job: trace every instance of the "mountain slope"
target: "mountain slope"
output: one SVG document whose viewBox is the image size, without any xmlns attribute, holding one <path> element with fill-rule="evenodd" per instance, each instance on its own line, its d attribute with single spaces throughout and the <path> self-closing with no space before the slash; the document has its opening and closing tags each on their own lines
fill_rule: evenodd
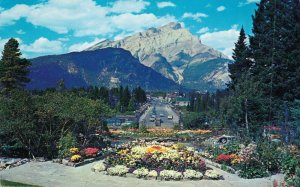
<svg viewBox="0 0 300 187">
<path fill-rule="evenodd" d="M 172 90 L 180 88 L 176 83 L 171 80 L 166 78 L 150 68 L 143 65 L 127 51 L 123 49 L 113 48 L 106 48 L 93 51 L 76 52 L 60 55 L 45 56 L 36 58 L 31 60 L 32 64 L 30 71 L 31 82 L 26 87 L 30 89 L 43 89 L 56 86 L 59 80 L 64 79 L 66 87 L 79 87 L 92 85 L 97 86 L 109 86 L 113 83 L 120 81 L 121 85 L 127 85 L 130 87 L 140 86 L 150 90 Z"/>
<path fill-rule="evenodd" d="M 227 65 L 230 61 L 227 57 L 220 52 L 202 44 L 199 38 L 193 35 L 187 30 L 181 27 L 180 23 L 171 23 L 159 28 L 151 28 L 143 32 L 141 32 L 117 41 L 113 41 L 105 40 L 85 50 L 88 51 L 110 47 L 119 48 L 123 48 L 130 51 L 132 55 L 139 59 L 141 63 L 153 69 L 166 77 L 179 83 L 195 89 L 205 90 L 209 87 L 212 91 L 218 88 L 222 88 L 226 85 L 224 82 L 228 81 L 227 74 Z M 190 79 L 190 77 L 186 77 L 187 73 L 185 73 L 193 70 L 188 70 L 191 66 L 194 70 L 196 65 L 200 67 L 195 69 L 207 66 L 200 65 L 203 63 L 212 62 L 212 60 L 216 60 L 221 63 L 212 63 L 218 65 L 213 68 L 208 69 L 210 70 L 201 70 L 195 79 Z M 216 71 L 220 73 L 213 76 L 209 76 Z M 221 75 L 220 72 L 224 72 L 225 74 Z M 199 77 L 205 78 L 207 79 L 199 79 Z M 222 71 L 219 70 L 223 67 Z M 223 78 L 225 80 L 219 80 Z"/>
</svg>

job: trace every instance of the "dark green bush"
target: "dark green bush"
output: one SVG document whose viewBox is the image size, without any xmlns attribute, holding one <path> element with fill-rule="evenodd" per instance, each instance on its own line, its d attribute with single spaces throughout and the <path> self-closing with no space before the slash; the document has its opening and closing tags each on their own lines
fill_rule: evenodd
<svg viewBox="0 0 300 187">
<path fill-rule="evenodd" d="M 60 158 L 62 158 L 69 154 L 70 148 L 76 147 L 77 145 L 76 138 L 71 134 L 73 133 L 68 133 L 67 135 L 62 137 L 61 139 L 60 137 L 59 144 L 59 149 L 58 153 Z"/>
<path fill-rule="evenodd" d="M 270 175 L 267 169 L 259 162 L 255 160 L 252 160 L 252 161 L 245 163 L 242 162 L 239 166 L 240 171 L 239 174 L 240 177 L 249 179 L 254 178 L 259 178 L 266 177 Z"/>
<path fill-rule="evenodd" d="M 278 145 L 269 141 L 260 141 L 257 145 L 257 149 L 258 157 L 259 159 L 267 170 L 273 173 L 275 173 L 279 172 L 282 155 L 282 151 L 280 150 Z"/>
</svg>

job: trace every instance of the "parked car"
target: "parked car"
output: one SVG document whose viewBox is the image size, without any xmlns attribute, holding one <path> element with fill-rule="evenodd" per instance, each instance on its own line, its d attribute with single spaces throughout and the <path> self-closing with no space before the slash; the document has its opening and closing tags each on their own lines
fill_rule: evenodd
<svg viewBox="0 0 300 187">
<path fill-rule="evenodd" d="M 168 119 L 171 120 L 173 119 L 173 115 L 168 115 Z"/>
</svg>

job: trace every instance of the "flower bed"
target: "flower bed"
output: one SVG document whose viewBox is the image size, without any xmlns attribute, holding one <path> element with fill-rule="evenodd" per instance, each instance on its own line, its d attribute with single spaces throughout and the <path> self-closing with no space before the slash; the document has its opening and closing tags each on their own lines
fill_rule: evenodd
<svg viewBox="0 0 300 187">
<path fill-rule="evenodd" d="M 282 146 L 278 144 L 267 141 L 259 141 L 261 142 L 246 144 L 232 143 L 224 145 L 204 146 L 204 150 L 201 154 L 202 156 L 218 163 L 220 169 L 230 172 L 234 172 L 238 174 L 241 178 L 258 178 L 265 177 L 282 172 L 286 174 L 285 178 L 287 183 L 294 183 L 290 181 L 297 181 L 300 177 L 297 178 L 296 170 L 299 168 L 300 158 L 299 153 L 295 152 L 292 147 L 286 146 Z M 299 177 L 300 175 L 300 168 L 299 170 Z"/>
<path fill-rule="evenodd" d="M 101 150 L 98 148 L 85 148 L 81 150 L 78 148 L 72 148 L 68 151 L 70 152 L 62 159 L 54 159 L 53 162 L 58 163 L 60 163 L 69 166 L 76 167 L 96 161 L 102 159 L 108 155 L 112 152 L 112 149 L 110 148 L 106 148 Z"/>
<path fill-rule="evenodd" d="M 195 137 L 202 137 L 202 136 L 210 134 L 212 131 L 208 130 L 203 130 L 199 129 L 195 130 L 175 130 L 171 128 L 161 128 L 157 127 L 159 128 L 149 128 L 145 131 L 140 131 L 136 129 L 128 129 L 124 130 L 116 129 L 110 129 L 110 131 L 112 134 L 113 135 L 121 137 L 156 137 L 183 138 L 187 138 L 187 139 Z"/>
<path fill-rule="evenodd" d="M 208 168 L 198 152 L 192 147 L 187 147 L 182 144 L 176 144 L 169 142 L 164 142 L 160 143 L 156 142 L 147 142 L 142 141 L 138 142 L 133 142 L 119 146 L 115 151 L 115 152 L 106 157 L 105 161 L 96 164 L 93 168 L 94 171 L 104 172 L 109 175 L 125 176 L 128 174 L 135 176 L 138 178 L 149 178 L 165 180 L 180 180 L 184 179 L 193 180 L 200 180 L 205 175 L 208 180 L 209 179 L 216 179 L 216 176 L 210 176 L 205 174 Z M 221 175 L 217 175 L 218 179 L 221 179 Z"/>
</svg>

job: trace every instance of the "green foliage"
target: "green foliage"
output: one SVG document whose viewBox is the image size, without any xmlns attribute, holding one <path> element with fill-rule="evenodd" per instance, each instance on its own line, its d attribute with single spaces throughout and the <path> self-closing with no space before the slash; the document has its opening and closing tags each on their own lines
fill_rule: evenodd
<svg viewBox="0 0 300 187">
<path fill-rule="evenodd" d="M 24 88 L 26 82 L 27 84 L 30 80 L 27 76 L 29 72 L 28 67 L 29 67 L 31 63 L 27 60 L 25 58 L 21 58 L 21 54 L 18 41 L 15 39 L 11 38 L 4 46 L 4 50 L 2 54 L 2 58 L 0 61 L 0 88 L 2 87 L 3 91 L 7 93 L 17 88 Z"/>
<path fill-rule="evenodd" d="M 139 126 L 139 132 L 142 133 L 148 133 L 146 125 L 143 124 Z"/>
<path fill-rule="evenodd" d="M 259 141 L 259 142 L 257 145 L 257 151 L 259 160 L 260 160 L 265 168 L 269 171 L 273 173 L 275 173 L 279 172 L 280 168 L 281 161 L 282 157 L 282 151 L 279 149 L 277 144 L 267 141 Z"/>
<path fill-rule="evenodd" d="M 76 139 L 73 134 L 69 132 L 70 133 L 68 133 L 64 136 L 59 139 L 59 143 L 58 144 L 59 148 L 58 155 L 60 158 L 63 158 L 70 153 L 70 149 L 76 147 L 77 147 L 78 144 L 77 143 Z"/>
<path fill-rule="evenodd" d="M 253 160 L 251 162 L 247 162 L 247 163 L 242 162 L 239 166 L 240 171 L 239 174 L 240 177 L 249 179 L 254 178 L 259 178 L 266 177 L 270 175 L 267 170 L 260 162 Z"/>
<path fill-rule="evenodd" d="M 147 101 L 146 92 L 140 87 L 137 88 L 132 91 L 133 93 L 134 98 L 136 102 L 141 103 L 145 103 Z"/>
<path fill-rule="evenodd" d="M 139 129 L 139 123 L 137 122 L 135 122 L 129 125 L 123 125 L 121 128 L 121 129 L 126 131 L 127 130 L 132 128 L 133 129 Z"/>
<path fill-rule="evenodd" d="M 87 135 L 91 129 L 99 127 L 103 130 L 107 130 L 107 126 L 103 123 L 100 118 L 110 115 L 111 111 L 108 106 L 104 104 L 102 100 L 94 100 L 78 96 L 76 94 L 68 92 L 53 92 L 51 91 L 37 95 L 31 95 L 26 92 L 27 91 L 15 90 L 10 93 L 10 97 L 0 95 L 0 119 L 2 123 L 0 125 L 0 135 L 7 138 L 1 139 L 1 144 L 6 145 L 6 147 L 10 147 L 19 144 L 33 157 L 36 156 L 42 156 L 50 158 L 56 157 L 58 153 L 57 146 L 60 139 L 70 132 L 77 134 Z"/>
<path fill-rule="evenodd" d="M 288 176 L 295 174 L 296 170 L 296 167 L 300 165 L 300 160 L 299 155 L 297 158 L 297 156 L 287 152 L 287 153 L 284 154 L 282 158 L 281 165 L 281 169 L 283 172 L 284 173 Z"/>
<path fill-rule="evenodd" d="M 296 187 L 300 186 L 300 167 L 297 167 L 295 172 L 293 176 L 285 176 L 285 179 L 288 185 L 292 186 L 296 186 Z"/>
<path fill-rule="evenodd" d="M 229 85 L 228 84 L 229 88 L 230 88 L 234 90 L 234 87 L 237 83 L 242 77 L 243 76 L 247 74 L 250 68 L 252 63 L 249 59 L 250 53 L 249 49 L 246 43 L 246 35 L 243 27 L 242 27 L 239 38 L 236 44 L 235 43 L 235 48 L 233 51 L 233 55 L 234 63 L 228 65 L 228 69 L 230 74 L 231 81 Z"/>
<path fill-rule="evenodd" d="M 174 130 L 180 130 L 181 128 L 179 124 L 175 124 L 173 127 Z"/>
<path fill-rule="evenodd" d="M 4 187 L 13 187 L 11 186 L 16 187 L 40 187 L 36 185 L 32 185 L 21 183 L 15 182 L 4 180 L 0 180 L 0 185 Z"/>
<path fill-rule="evenodd" d="M 295 139 L 294 140 L 295 143 L 299 146 L 300 146 L 300 124 L 299 126 L 300 122 L 300 100 L 295 100 L 292 107 L 291 112 L 291 116 L 292 120 L 289 124 L 289 125 L 293 131 Z"/>
<path fill-rule="evenodd" d="M 184 128 L 189 129 L 196 128 L 200 128 L 202 127 L 203 129 L 206 119 L 206 115 L 204 113 L 192 112 L 185 112 L 183 118 L 183 120 Z"/>
</svg>

